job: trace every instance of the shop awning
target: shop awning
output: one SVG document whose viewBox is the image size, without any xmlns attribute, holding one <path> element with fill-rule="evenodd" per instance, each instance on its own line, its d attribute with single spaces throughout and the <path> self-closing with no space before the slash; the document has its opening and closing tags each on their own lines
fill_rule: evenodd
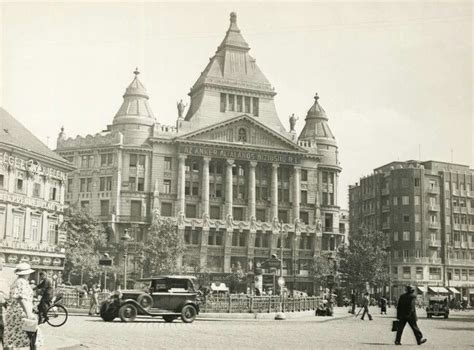
<svg viewBox="0 0 474 350">
<path fill-rule="evenodd" d="M 428 287 L 431 292 L 436 293 L 444 294 L 448 294 L 449 292 L 446 288 L 442 287 L 430 287 L 432 286 Z"/>
<path fill-rule="evenodd" d="M 449 291 L 454 294 L 461 294 L 456 288 L 452 287 L 448 287 Z"/>
<path fill-rule="evenodd" d="M 421 286 L 417 286 L 417 289 L 422 293 L 426 293 L 427 291 L 427 287 Z"/>
</svg>

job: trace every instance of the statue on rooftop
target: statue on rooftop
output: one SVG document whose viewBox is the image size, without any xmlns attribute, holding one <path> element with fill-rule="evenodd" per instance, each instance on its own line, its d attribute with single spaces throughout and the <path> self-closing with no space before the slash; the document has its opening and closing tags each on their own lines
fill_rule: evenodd
<svg viewBox="0 0 474 350">
<path fill-rule="evenodd" d="M 300 117 L 295 117 L 294 112 L 289 118 L 290 127 L 290 131 L 295 131 L 295 128 L 296 122 L 299 118 Z"/>
<path fill-rule="evenodd" d="M 178 114 L 178 118 L 181 119 L 183 118 L 184 111 L 187 106 L 188 105 L 184 103 L 182 99 L 177 103 Z"/>
</svg>

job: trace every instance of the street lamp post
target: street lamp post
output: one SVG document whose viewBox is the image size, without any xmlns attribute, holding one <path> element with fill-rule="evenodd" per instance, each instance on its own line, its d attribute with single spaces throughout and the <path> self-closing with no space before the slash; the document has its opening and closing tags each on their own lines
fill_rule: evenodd
<svg viewBox="0 0 474 350">
<path fill-rule="evenodd" d="M 278 283 L 280 287 L 280 297 L 279 312 L 275 315 L 275 320 L 283 320 L 287 319 L 283 311 L 283 287 L 284 285 L 283 272 L 283 223 L 284 222 L 280 221 L 280 276 L 278 282 L 280 283 Z"/>
<path fill-rule="evenodd" d="M 124 230 L 124 234 L 121 238 L 121 239 L 124 243 L 124 289 L 127 289 L 127 273 L 128 253 L 128 241 L 132 239 L 131 238 L 128 233 L 128 229 L 126 229 Z"/>
</svg>

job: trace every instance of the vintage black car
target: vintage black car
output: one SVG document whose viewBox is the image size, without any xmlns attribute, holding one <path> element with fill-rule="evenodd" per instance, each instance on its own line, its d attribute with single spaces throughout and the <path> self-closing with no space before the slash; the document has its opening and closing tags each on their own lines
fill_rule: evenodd
<svg viewBox="0 0 474 350">
<path fill-rule="evenodd" d="M 428 318 L 432 318 L 432 316 L 443 316 L 444 318 L 448 318 L 449 314 L 449 310 L 447 297 L 441 296 L 433 296 L 429 298 L 429 303 L 426 309 L 427 317 Z"/>
<path fill-rule="evenodd" d="M 124 322 L 128 322 L 132 321 L 139 315 L 143 315 L 155 317 L 158 316 L 163 318 L 167 322 L 171 322 L 179 317 L 186 323 L 192 323 L 199 312 L 198 296 L 195 277 L 191 276 L 161 276 L 150 278 L 142 279 L 136 282 L 133 290 L 124 290 L 114 292 L 109 299 L 102 303 L 100 310 L 100 315 L 104 321 L 113 321 L 117 316 Z"/>
</svg>

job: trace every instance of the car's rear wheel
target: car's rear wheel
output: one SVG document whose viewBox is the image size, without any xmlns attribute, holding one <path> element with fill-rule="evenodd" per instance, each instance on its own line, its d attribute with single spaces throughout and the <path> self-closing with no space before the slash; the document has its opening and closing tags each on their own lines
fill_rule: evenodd
<svg viewBox="0 0 474 350">
<path fill-rule="evenodd" d="M 114 320 L 117 315 L 116 310 L 116 308 L 106 302 L 103 302 L 100 309 L 100 315 L 103 320 L 107 322 L 110 322 Z"/>
<path fill-rule="evenodd" d="M 153 303 L 153 300 L 150 295 L 146 294 L 142 294 L 138 296 L 137 301 L 143 309 L 148 310 L 152 307 Z"/>
<path fill-rule="evenodd" d="M 164 321 L 168 323 L 170 323 L 174 321 L 177 317 L 178 316 L 174 316 L 166 315 L 167 316 L 163 316 Z"/>
<path fill-rule="evenodd" d="M 192 323 L 196 317 L 197 313 L 196 308 L 192 305 L 186 305 L 182 308 L 181 317 L 183 322 L 188 323 Z"/>
<path fill-rule="evenodd" d="M 130 304 L 126 304 L 122 306 L 121 306 L 119 310 L 119 316 L 122 322 L 129 322 L 133 321 L 136 317 L 138 312 L 137 313 L 137 309 L 134 305 Z"/>
</svg>

